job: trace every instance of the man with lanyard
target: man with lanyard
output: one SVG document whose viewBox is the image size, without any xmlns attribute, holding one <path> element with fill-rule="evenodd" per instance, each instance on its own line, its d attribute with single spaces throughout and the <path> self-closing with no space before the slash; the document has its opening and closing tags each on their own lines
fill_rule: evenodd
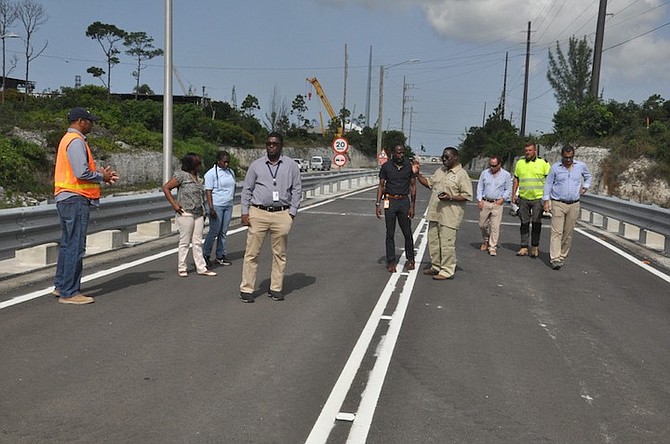
<svg viewBox="0 0 670 444">
<path fill-rule="evenodd" d="M 203 254 L 208 267 L 211 260 L 210 256 L 216 238 L 216 263 L 220 265 L 232 265 L 226 256 L 227 238 L 226 234 L 232 217 L 234 193 L 236 184 L 234 172 L 230 168 L 230 154 L 226 151 L 218 151 L 215 165 L 204 174 L 205 191 L 210 217 L 209 231 L 203 246 Z"/>
<path fill-rule="evenodd" d="M 539 256 L 539 245 L 541 232 L 543 208 L 542 201 L 545 179 L 551 166 L 543 159 L 537 155 L 537 149 L 535 143 L 531 142 L 525 145 L 524 151 L 525 157 L 517 161 L 514 172 L 512 195 L 512 202 L 519 204 L 518 215 L 521 221 L 520 230 L 520 248 L 516 256 L 529 256 L 535 258 Z M 531 248 L 529 252 L 529 235 Z M 532 233 L 530 227 L 532 219 Z M 517 190 L 519 193 L 517 198 Z"/>
<path fill-rule="evenodd" d="M 574 160 L 574 147 L 567 145 L 561 149 L 562 160 L 552 165 L 545 183 L 543 196 L 544 210 L 550 212 L 552 216 L 551 223 L 550 258 L 552 269 L 559 270 L 564 264 L 570 249 L 575 225 L 580 211 L 579 199 L 591 186 L 591 175 L 585 163 Z"/>
<path fill-rule="evenodd" d="M 293 220 L 297 213 L 301 198 L 301 178 L 299 166 L 290 158 L 282 155 L 283 145 L 283 137 L 280 133 L 271 132 L 266 139 L 266 149 L 267 155 L 252 162 L 245 177 L 241 201 L 241 224 L 248 226 L 247 242 L 242 270 L 242 279 L 240 287 L 240 298 L 243 303 L 254 303 L 253 292 L 255 288 L 259 252 L 267 233 L 271 234 L 272 256 L 272 272 L 268 295 L 275 301 L 284 300 L 283 289 L 283 280 L 286 263 L 286 249 L 288 234 L 291 228 Z"/>
<path fill-rule="evenodd" d="M 405 239 L 405 253 L 407 261 L 406 270 L 411 270 L 415 269 L 414 246 L 411 228 L 411 220 L 415 215 L 416 185 L 411 162 L 405 158 L 405 147 L 400 144 L 394 147 L 391 160 L 383 164 L 380 170 L 376 204 L 376 216 L 380 220 L 382 208 L 384 209 L 386 229 L 385 245 L 386 249 L 386 262 L 388 271 L 392 273 L 396 272 L 396 257 L 394 236 L 395 234 L 396 218 Z"/>
<path fill-rule="evenodd" d="M 120 177 L 110 166 L 97 170 L 86 136 L 92 130 L 93 122 L 100 119 L 81 107 L 74 107 L 68 114 L 69 127 L 59 144 L 57 153 L 54 177 L 55 189 L 55 200 L 62 231 L 59 248 L 53 294 L 59 297 L 59 303 L 80 305 L 94 302 L 93 298 L 80 293 L 83 259 L 86 248 L 86 239 L 90 206 L 99 206 L 101 183 L 114 184 Z"/>
<path fill-rule="evenodd" d="M 500 226 L 502 219 L 504 202 L 511 198 L 512 179 L 510 174 L 506 170 L 502 168 L 502 162 L 500 156 L 491 156 L 488 163 L 489 167 L 480 174 L 477 187 L 477 195 L 478 207 L 480 211 L 479 220 L 479 226 L 484 240 L 479 250 L 488 252 L 490 256 L 496 256 L 500 230 Z"/>
<path fill-rule="evenodd" d="M 455 245 L 456 241 L 456 235 L 464 216 L 466 203 L 472 199 L 473 194 L 472 183 L 467 173 L 458 160 L 458 150 L 454 147 L 448 147 L 443 150 L 442 159 L 443 167 L 439 169 L 429 178 L 422 176 L 419 170 L 419 164 L 415 162 L 413 168 L 417 180 L 424 186 L 432 190 L 428 206 L 426 218 L 429 224 L 428 229 L 428 244 L 431 261 L 430 267 L 424 270 L 423 274 L 431 276 L 435 280 L 442 281 L 454 278 L 457 262 Z"/>
</svg>

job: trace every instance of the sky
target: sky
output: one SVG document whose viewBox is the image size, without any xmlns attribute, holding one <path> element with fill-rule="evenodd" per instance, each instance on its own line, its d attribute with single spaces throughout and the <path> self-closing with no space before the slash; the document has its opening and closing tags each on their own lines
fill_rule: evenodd
<svg viewBox="0 0 670 444">
<path fill-rule="evenodd" d="M 345 75 L 346 71 L 346 106 L 354 116 L 365 114 L 369 90 L 371 124 L 378 118 L 380 64 L 385 66 L 383 98 L 383 129 L 404 130 L 415 152 L 423 145 L 427 154 L 438 154 L 446 146 L 459 144 L 469 127 L 481 126 L 483 119 L 499 104 L 505 78 L 505 58 L 508 53 L 506 115 L 520 128 L 522 107 L 527 26 L 531 22 L 531 44 L 526 133 L 538 134 L 552 132 L 552 117 L 558 106 L 546 77 L 549 48 L 555 49 L 557 41 L 566 52 L 569 37 L 576 36 L 594 45 L 598 0 L 173 0 L 173 62 L 185 87 L 215 100 L 231 102 L 233 89 L 239 106 L 248 93 L 258 98 L 262 109 L 255 115 L 262 119 L 274 94 L 289 106 L 298 93 L 308 97 L 306 118 L 318 120 L 320 112 L 327 119 L 326 111 L 306 78 L 317 77 L 334 108 L 339 111 L 345 99 Z M 44 6 L 49 19 L 34 33 L 33 44 L 38 50 L 48 41 L 47 50 L 30 64 L 30 77 L 37 85 L 37 91 L 50 91 L 73 85 L 78 74 L 84 84 L 102 84 L 85 71 L 90 66 L 106 67 L 105 56 L 97 42 L 85 36 L 87 27 L 95 21 L 112 24 L 128 32 L 143 31 L 155 39 L 155 46 L 165 49 L 165 11 L 167 0 L 32 0 Z M 600 87 L 604 100 L 643 102 L 654 93 L 670 100 L 670 0 L 608 0 Z M 111 90 L 116 93 L 130 93 L 135 85 L 133 60 L 121 53 L 121 63 L 112 68 Z M 163 56 L 147 62 L 140 79 L 159 94 L 163 93 Z M 21 39 L 7 39 L 7 58 L 18 57 L 18 65 L 8 76 L 22 78 L 25 64 Z M 173 94 L 183 94 L 179 81 L 174 79 Z M 371 85 L 368 90 L 369 53 L 372 51 Z M 404 127 L 402 116 L 403 90 L 406 96 Z M 20 22 L 9 30 L 22 35 Z"/>
</svg>

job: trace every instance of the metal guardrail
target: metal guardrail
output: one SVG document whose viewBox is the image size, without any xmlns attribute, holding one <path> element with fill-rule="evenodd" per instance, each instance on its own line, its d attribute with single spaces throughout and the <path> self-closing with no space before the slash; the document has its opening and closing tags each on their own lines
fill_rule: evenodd
<svg viewBox="0 0 670 444">
<path fill-rule="evenodd" d="M 650 246 L 667 254 L 670 253 L 670 210 L 653 205 L 637 203 L 610 196 L 595 195 L 586 193 L 581 198 L 581 209 L 589 212 L 587 221 L 591 224 L 607 230 L 645 245 Z M 663 237 L 664 241 L 659 241 L 658 237 Z M 634 230 L 629 230 L 628 227 L 634 227 Z M 653 236 L 656 240 L 652 241 Z"/>
<path fill-rule="evenodd" d="M 53 242 L 58 242 L 60 238 L 60 225 L 55 203 L 37 206 L 0 210 L 0 259 L 7 259 L 13 256 L 15 250 Z M 102 198 L 100 207 L 90 211 L 89 234 L 107 230 L 120 230 L 135 231 L 137 225 L 158 220 L 167 220 L 174 217 L 174 211 L 167 202 L 161 190 L 148 193 Z M 355 170 L 355 171 L 323 173 L 302 177 L 303 198 L 313 190 L 333 185 L 342 181 L 355 179 L 378 174 L 373 170 Z M 240 181 L 236 186 L 234 204 L 240 204 L 242 184 Z"/>
</svg>

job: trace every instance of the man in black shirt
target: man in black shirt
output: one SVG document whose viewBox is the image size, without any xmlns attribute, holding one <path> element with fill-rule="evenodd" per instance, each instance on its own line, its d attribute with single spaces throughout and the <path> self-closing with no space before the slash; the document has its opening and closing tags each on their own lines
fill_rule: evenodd
<svg viewBox="0 0 670 444">
<path fill-rule="evenodd" d="M 384 209 L 386 228 L 386 241 L 385 239 L 387 270 L 392 273 L 396 272 L 396 260 L 394 236 L 396 223 L 396 218 L 405 239 L 405 253 L 407 260 L 407 269 L 412 271 L 415 267 L 414 252 L 414 245 L 411 228 L 411 220 L 414 216 L 415 211 L 416 185 L 411 163 L 405 156 L 405 147 L 397 144 L 393 149 L 391 160 L 382 165 L 380 172 L 380 179 L 377 193 L 376 208 L 377 219 L 381 218 L 382 209 Z"/>
</svg>

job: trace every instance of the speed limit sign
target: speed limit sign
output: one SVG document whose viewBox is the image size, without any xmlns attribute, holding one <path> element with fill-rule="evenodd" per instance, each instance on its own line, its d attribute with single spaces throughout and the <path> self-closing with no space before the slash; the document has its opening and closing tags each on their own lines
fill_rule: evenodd
<svg viewBox="0 0 670 444">
<path fill-rule="evenodd" d="M 333 162 L 337 167 L 341 167 L 345 166 L 347 162 L 347 158 L 346 155 L 340 153 L 334 156 Z"/>
<path fill-rule="evenodd" d="M 340 137 L 333 140 L 332 144 L 332 148 L 334 152 L 341 154 L 343 154 L 347 152 L 349 147 L 348 141 L 344 138 Z"/>
</svg>

